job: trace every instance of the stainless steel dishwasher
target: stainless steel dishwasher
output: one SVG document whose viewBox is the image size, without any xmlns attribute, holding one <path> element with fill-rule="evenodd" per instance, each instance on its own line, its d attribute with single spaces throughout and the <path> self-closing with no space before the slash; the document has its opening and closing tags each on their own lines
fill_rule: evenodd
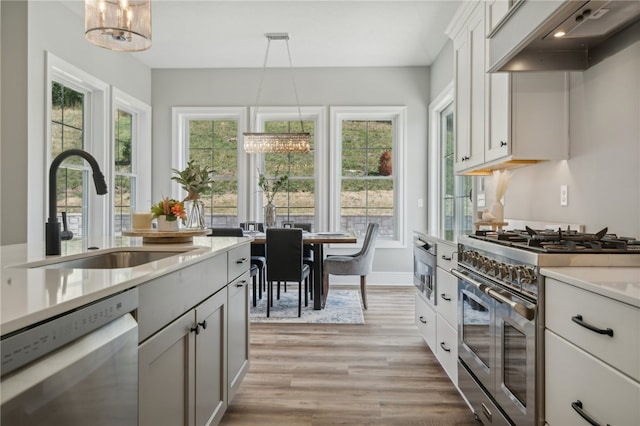
<svg viewBox="0 0 640 426">
<path fill-rule="evenodd" d="M 2 338 L 1 345 L 0 423 L 4 426 L 21 425 L 136 425 L 138 412 L 138 325 L 131 313 L 138 307 L 138 289 L 132 289 L 100 300 L 47 321 L 16 332 Z"/>
</svg>

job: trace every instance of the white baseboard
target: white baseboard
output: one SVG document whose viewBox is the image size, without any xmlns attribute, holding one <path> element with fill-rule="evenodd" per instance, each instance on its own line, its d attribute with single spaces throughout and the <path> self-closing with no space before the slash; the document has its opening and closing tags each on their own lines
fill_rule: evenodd
<svg viewBox="0 0 640 426">
<path fill-rule="evenodd" d="M 400 286 L 413 285 L 413 274 L 406 272 L 373 272 L 367 275 L 367 285 L 398 285 Z M 347 276 L 329 275 L 329 281 L 330 285 L 336 284 L 337 285 L 350 284 L 359 285 L 360 281 L 360 276 Z"/>
</svg>

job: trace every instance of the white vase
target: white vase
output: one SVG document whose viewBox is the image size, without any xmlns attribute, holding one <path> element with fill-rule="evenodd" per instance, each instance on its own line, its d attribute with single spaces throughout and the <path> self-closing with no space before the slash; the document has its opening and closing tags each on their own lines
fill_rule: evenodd
<svg viewBox="0 0 640 426">
<path fill-rule="evenodd" d="M 504 220 L 504 206 L 501 201 L 495 201 L 492 205 L 491 209 L 491 213 L 494 217 L 493 221 L 498 222 L 503 222 Z"/>
<path fill-rule="evenodd" d="M 166 215 L 162 215 L 158 216 L 158 231 L 164 232 L 171 231 L 178 231 L 178 220 L 168 221 L 166 217 Z"/>
</svg>

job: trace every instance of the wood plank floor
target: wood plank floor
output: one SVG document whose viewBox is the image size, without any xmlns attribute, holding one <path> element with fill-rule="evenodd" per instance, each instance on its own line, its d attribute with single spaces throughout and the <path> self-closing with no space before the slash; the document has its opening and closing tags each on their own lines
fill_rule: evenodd
<svg viewBox="0 0 640 426">
<path fill-rule="evenodd" d="M 414 287 L 368 286 L 369 309 L 365 311 L 365 325 L 297 324 L 251 324 L 251 367 L 222 421 L 221 425 L 420 425 L 478 425 L 466 404 L 420 336 L 414 323 Z"/>
</svg>

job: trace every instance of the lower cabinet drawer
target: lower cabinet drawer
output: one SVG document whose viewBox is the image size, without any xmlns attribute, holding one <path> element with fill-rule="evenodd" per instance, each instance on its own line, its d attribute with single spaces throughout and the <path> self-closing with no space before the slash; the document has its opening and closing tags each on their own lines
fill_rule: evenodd
<svg viewBox="0 0 640 426">
<path fill-rule="evenodd" d="M 545 421 L 552 426 L 575 425 L 590 424 L 583 415 L 602 425 L 640 425 L 640 384 L 550 331 L 545 331 Z"/>
<path fill-rule="evenodd" d="M 436 353 L 436 318 L 437 316 L 435 310 L 419 295 L 415 295 L 415 322 L 420 333 L 423 338 L 434 354 Z"/>
<path fill-rule="evenodd" d="M 458 378 L 458 374 L 457 370 L 458 366 L 457 361 L 458 356 L 457 345 L 457 332 L 442 316 L 438 315 L 436 328 L 437 328 L 436 336 L 437 340 L 436 352 L 436 356 L 443 367 L 454 384 L 457 384 Z"/>
<path fill-rule="evenodd" d="M 448 321 L 451 326 L 456 326 L 458 321 L 457 316 L 457 288 L 458 282 L 457 278 L 448 272 L 438 267 L 437 270 L 437 312 Z"/>
</svg>

